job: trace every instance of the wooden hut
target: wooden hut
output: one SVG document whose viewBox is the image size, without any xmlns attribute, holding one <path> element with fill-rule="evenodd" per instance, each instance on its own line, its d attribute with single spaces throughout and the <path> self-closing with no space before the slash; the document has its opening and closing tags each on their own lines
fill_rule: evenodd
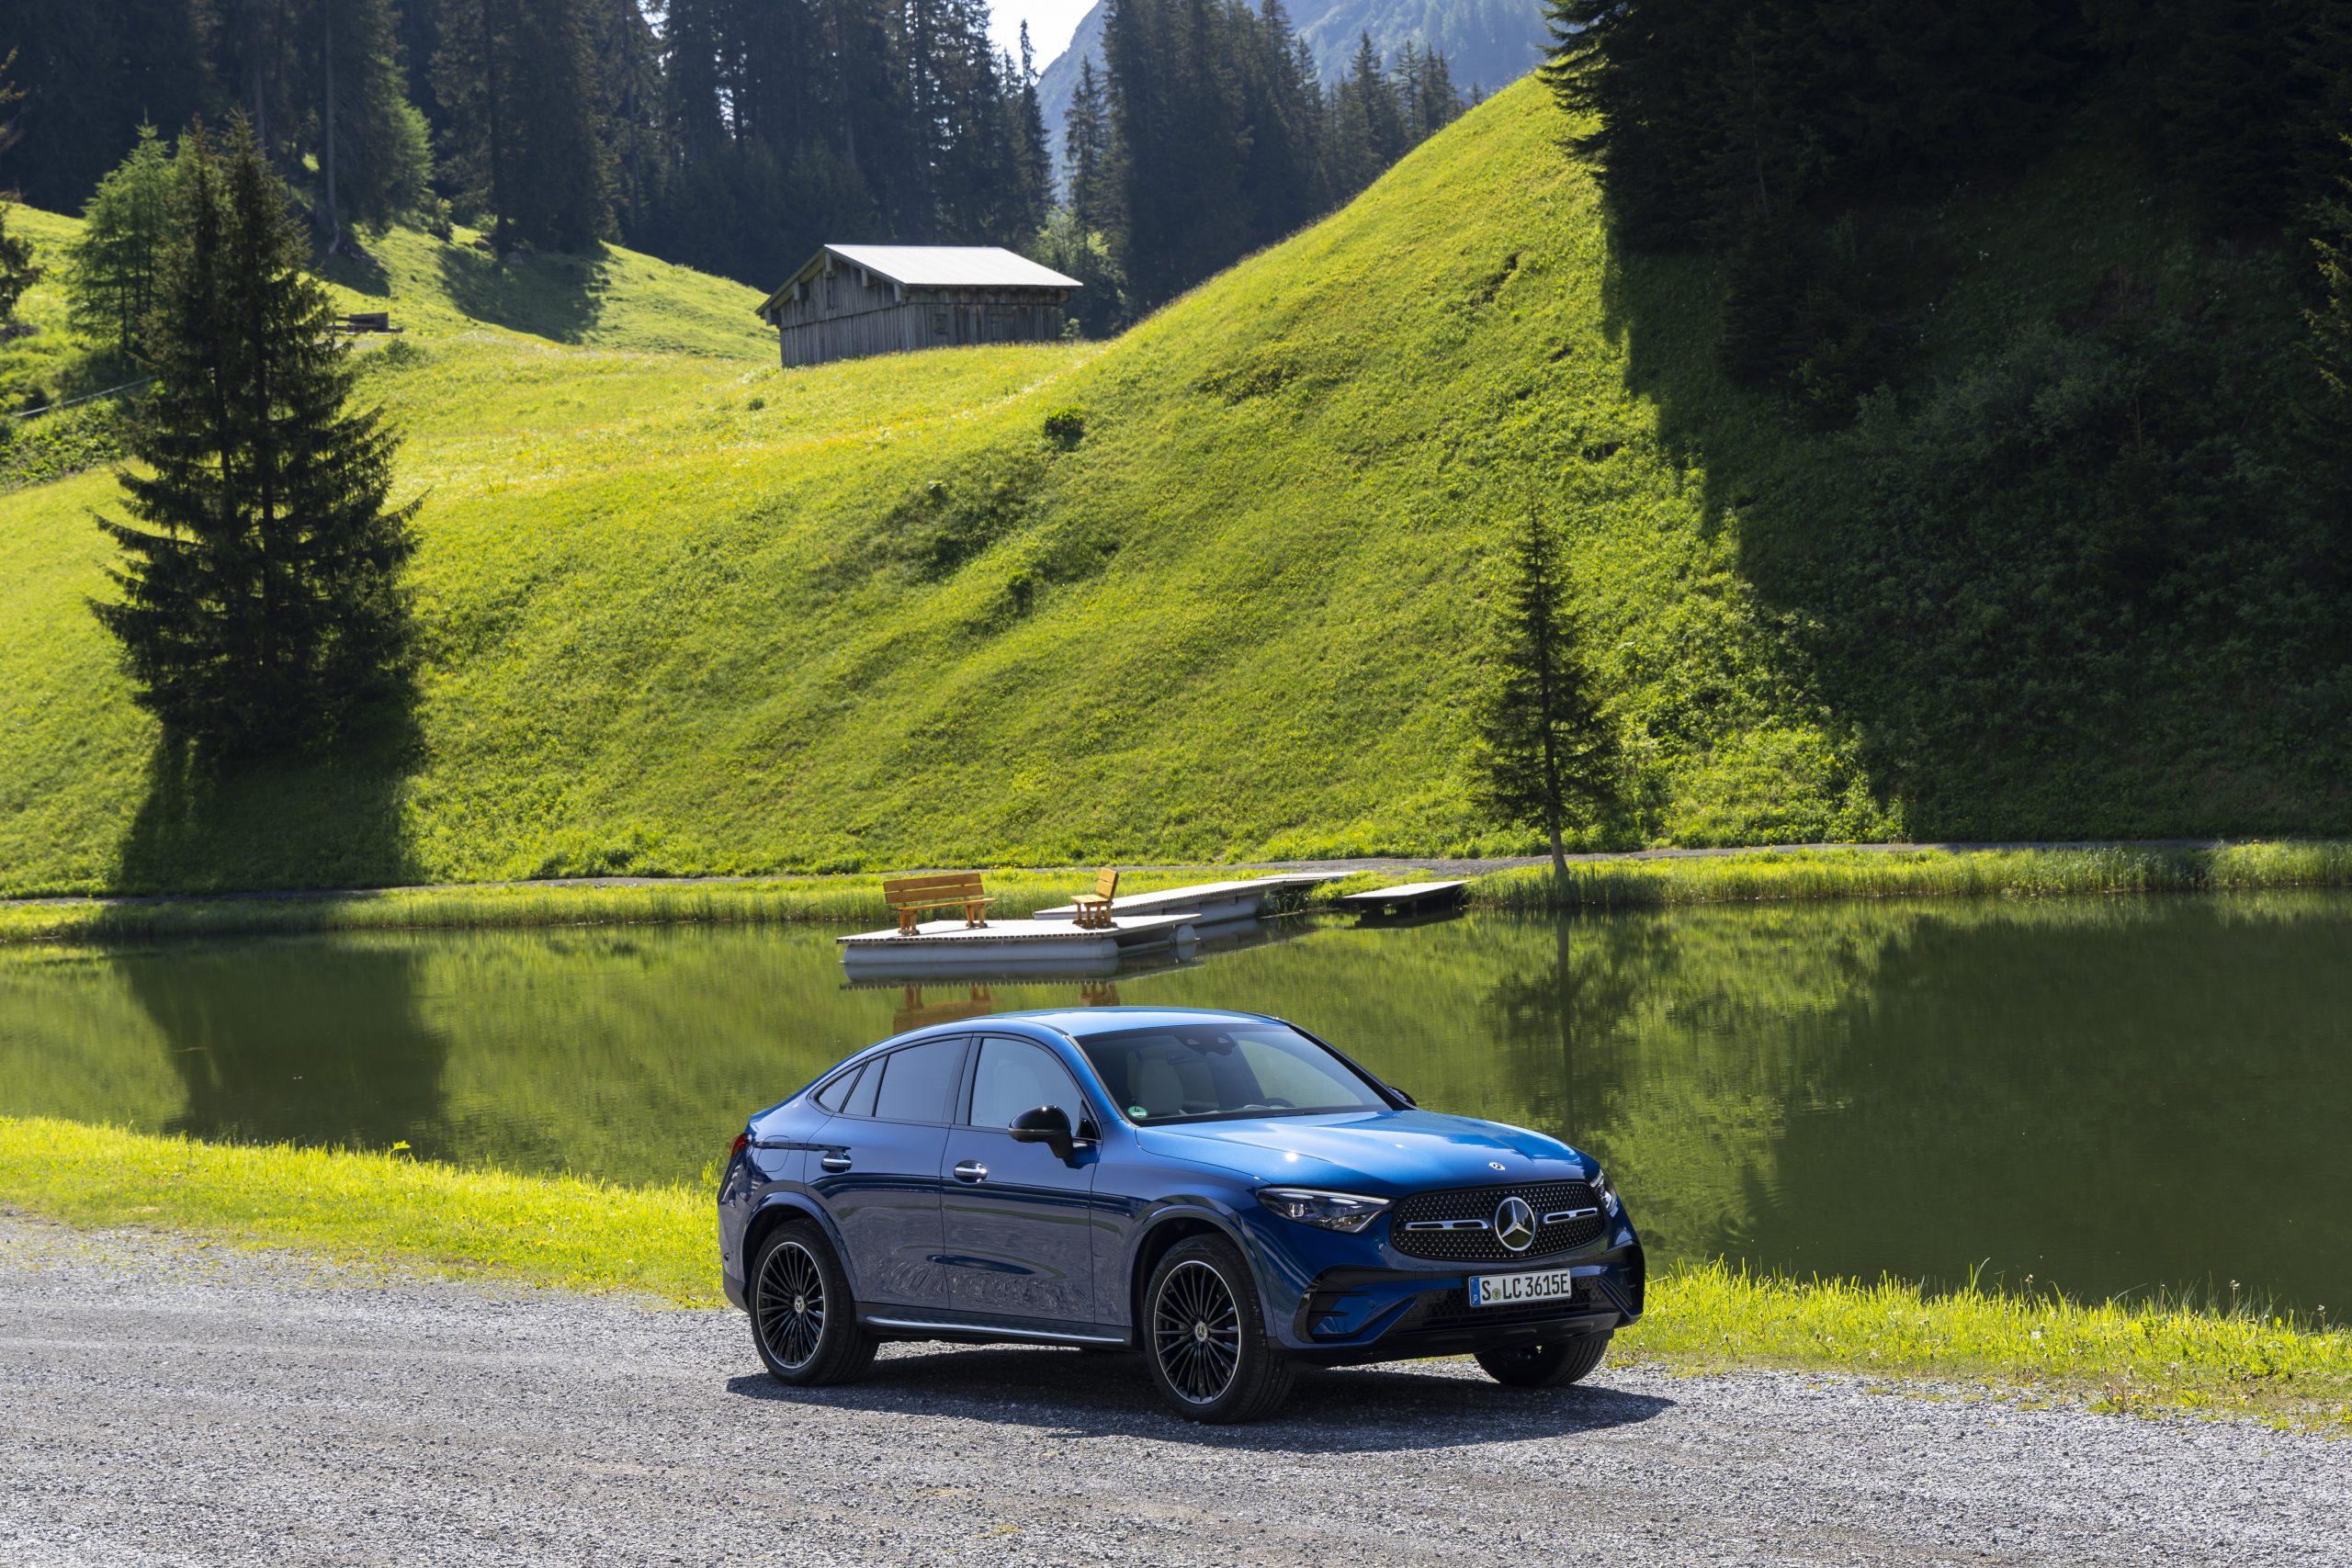
<svg viewBox="0 0 2352 1568">
<path fill-rule="evenodd" d="M 1078 282 L 1000 247 L 829 245 L 823 247 L 759 307 L 762 318 L 779 330 L 783 365 L 788 367 L 956 344 L 1053 341 L 1061 337 L 1064 304 Z"/>
</svg>

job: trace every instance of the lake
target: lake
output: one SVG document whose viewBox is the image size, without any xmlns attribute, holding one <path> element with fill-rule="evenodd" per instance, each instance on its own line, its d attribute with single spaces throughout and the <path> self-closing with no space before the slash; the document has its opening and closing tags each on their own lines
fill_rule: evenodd
<svg viewBox="0 0 2352 1568">
<path fill-rule="evenodd" d="M 0 1108 L 203 1136 L 385 1148 L 404 1140 L 423 1157 L 532 1172 L 573 1170 L 632 1183 L 694 1181 L 744 1120 L 849 1050 L 913 1023 L 1019 1008 L 1119 1002 L 1240 1007 L 1296 1019 L 1435 1107 L 1561 1134 L 1606 1160 L 1657 1255 L 1727 1258 L 1798 1273 L 2034 1280 L 2093 1296 L 2168 1286 L 2243 1290 L 2341 1313 L 2352 1293 L 2352 895 L 2294 894 L 2208 898 L 1764 905 L 1547 919 L 1478 913 L 1408 927 L 1362 927 L 1334 917 L 1276 921 L 1252 944 L 1206 944 L 1192 964 L 1101 981 L 849 987 L 829 929 L 672 927 L 281 938 L 119 948 L 0 950 Z"/>
</svg>

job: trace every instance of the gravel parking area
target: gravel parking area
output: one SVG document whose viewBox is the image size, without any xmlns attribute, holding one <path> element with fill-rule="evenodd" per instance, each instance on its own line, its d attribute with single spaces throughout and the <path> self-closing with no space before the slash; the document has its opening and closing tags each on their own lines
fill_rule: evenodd
<svg viewBox="0 0 2352 1568">
<path fill-rule="evenodd" d="M 898 1348 L 861 1384 L 808 1394 L 760 1377 L 741 1317 L 551 1294 L 400 1281 L 148 1235 L 91 1235 L 0 1214 L 0 1561 L 8 1563 L 2352 1563 L 2352 1445 L 2238 1424 L 2159 1422 L 1876 1393 L 1850 1380 L 1772 1374 L 1683 1378 L 1605 1367 L 1589 1387 L 1529 1395 L 1492 1386 L 1466 1361 L 1312 1374 L 1277 1420 L 1247 1429 L 1196 1429 L 1162 1415 L 1132 1360 L 1057 1350 Z"/>
</svg>

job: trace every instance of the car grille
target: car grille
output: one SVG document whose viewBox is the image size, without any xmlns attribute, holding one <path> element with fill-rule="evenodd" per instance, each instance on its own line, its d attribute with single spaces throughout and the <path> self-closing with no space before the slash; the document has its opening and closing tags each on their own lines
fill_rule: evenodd
<svg viewBox="0 0 2352 1568">
<path fill-rule="evenodd" d="M 1589 1287 L 1580 1289 L 1574 1297 L 1512 1307 L 1471 1308 L 1464 1291 L 1456 1288 L 1431 1301 L 1419 1319 L 1408 1326 L 1418 1330 L 1439 1331 L 1468 1327 L 1509 1326 L 1551 1321 L 1591 1313 L 1599 1303 Z"/>
<path fill-rule="evenodd" d="M 1603 1234 L 1608 1226 L 1593 1187 L 1582 1181 L 1564 1182 L 1460 1189 L 1417 1194 L 1396 1204 L 1390 1226 L 1391 1246 L 1408 1256 L 1453 1262 L 1523 1262 L 1585 1246 Z M 1521 1253 L 1508 1250 L 1490 1227 L 1498 1205 L 1513 1194 L 1525 1199 L 1540 1221 L 1533 1242 Z M 1487 1228 L 1444 1231 L 1412 1231 L 1414 1223 L 1474 1220 L 1489 1222 Z M 1543 1215 L 1575 1210 L 1595 1211 L 1579 1218 L 1544 1224 Z"/>
</svg>

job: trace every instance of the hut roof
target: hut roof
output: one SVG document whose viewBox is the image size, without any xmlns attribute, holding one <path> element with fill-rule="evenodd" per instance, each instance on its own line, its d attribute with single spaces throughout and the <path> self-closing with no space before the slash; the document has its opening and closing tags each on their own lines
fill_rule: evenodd
<svg viewBox="0 0 2352 1568">
<path fill-rule="evenodd" d="M 920 287 L 1052 288 L 1080 288 L 1079 282 L 1001 247 L 825 244 L 762 305 L 763 312 L 774 307 L 794 286 L 821 272 L 829 258 L 862 269 L 904 288 Z"/>
</svg>

